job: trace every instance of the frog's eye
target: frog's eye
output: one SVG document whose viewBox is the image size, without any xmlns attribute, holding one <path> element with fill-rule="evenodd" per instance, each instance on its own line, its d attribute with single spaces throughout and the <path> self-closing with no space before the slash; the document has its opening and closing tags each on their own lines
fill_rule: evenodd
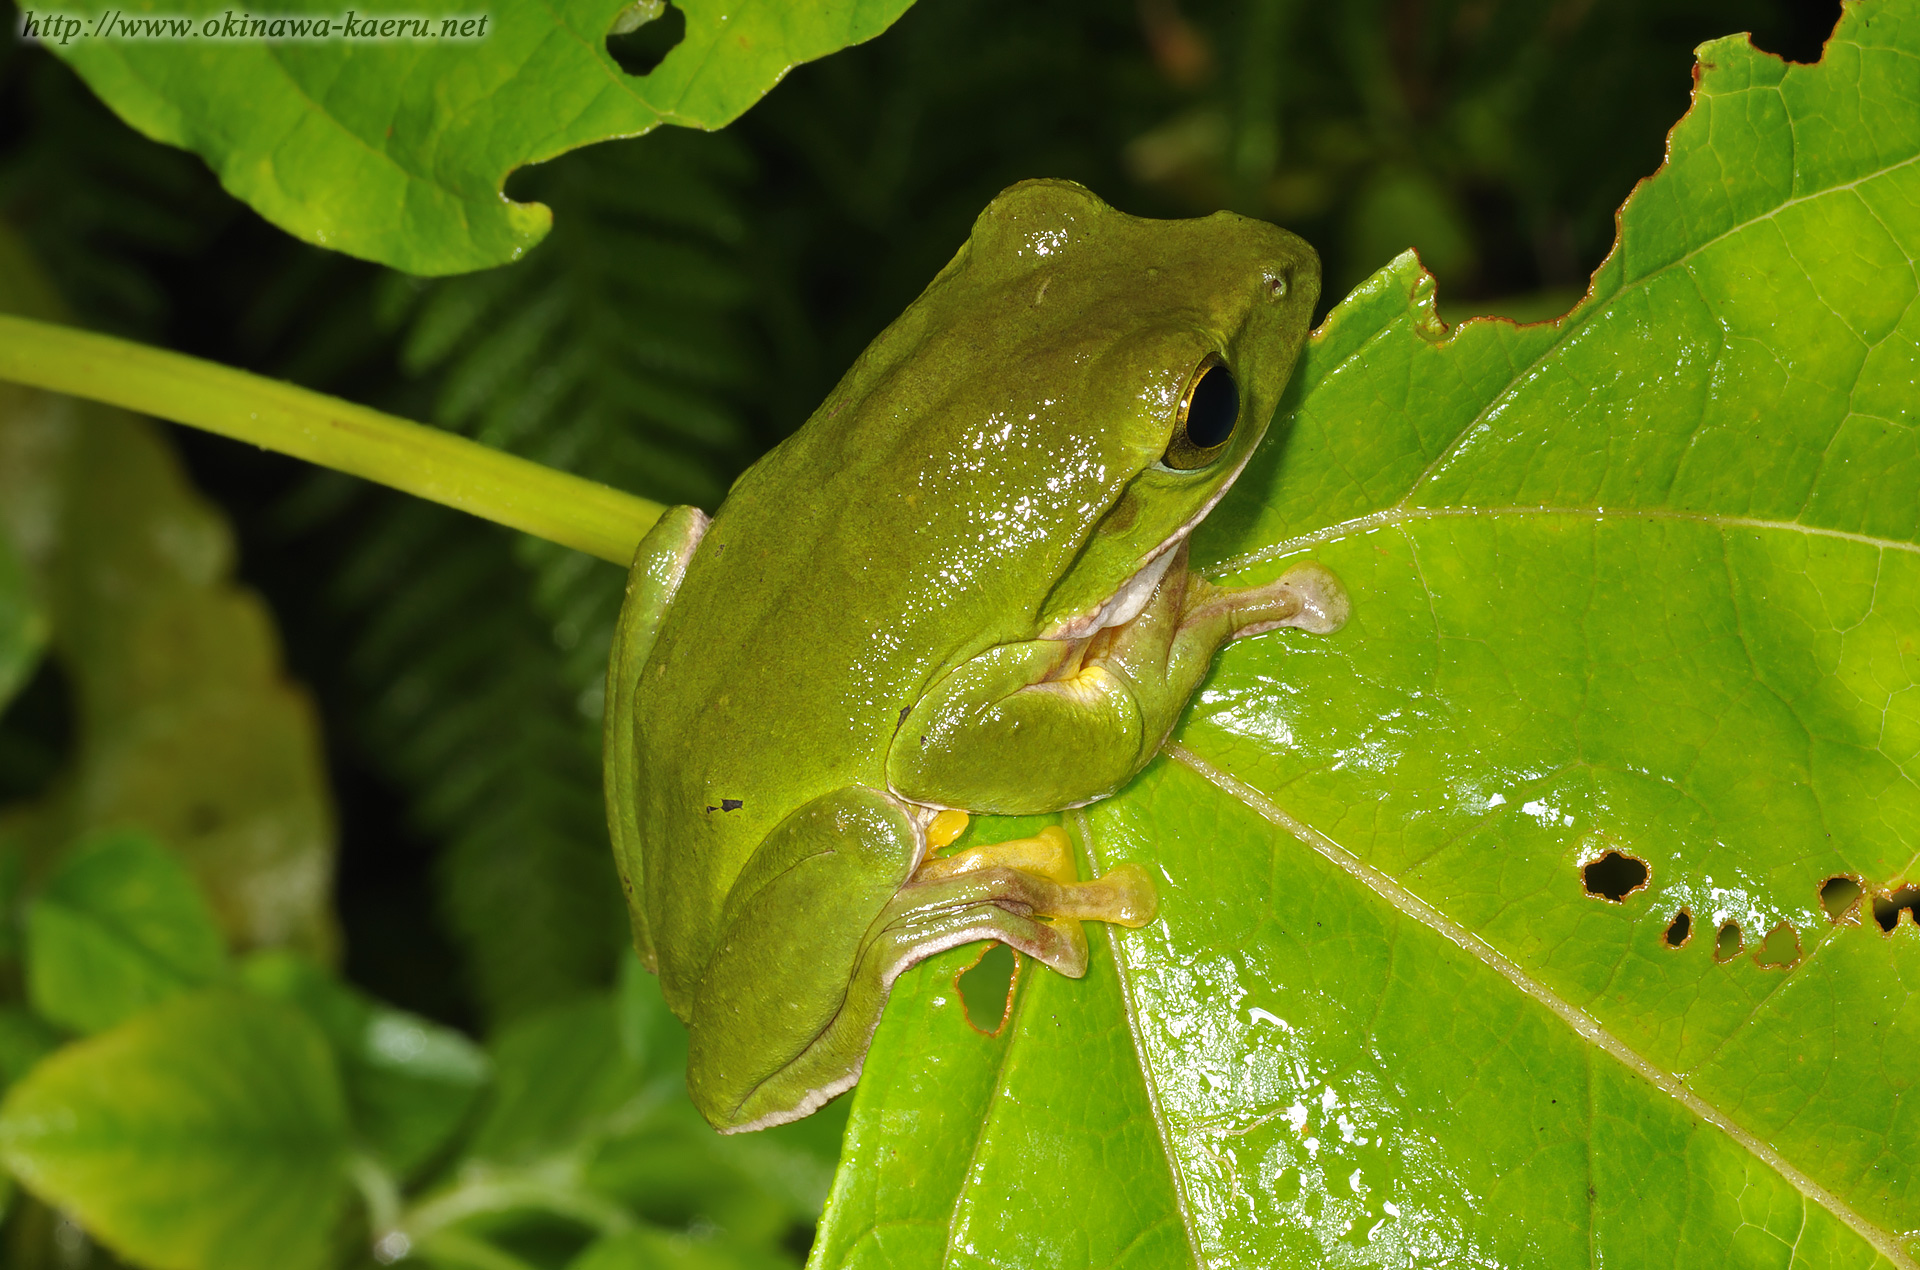
<svg viewBox="0 0 1920 1270">
<path fill-rule="evenodd" d="M 1240 396 L 1236 382 L 1219 354 L 1208 354 L 1199 365 L 1189 383 L 1178 408 L 1172 435 L 1163 459 L 1166 466 L 1183 471 L 1201 468 L 1213 462 L 1226 448 L 1234 432 L 1239 416 Z"/>
</svg>

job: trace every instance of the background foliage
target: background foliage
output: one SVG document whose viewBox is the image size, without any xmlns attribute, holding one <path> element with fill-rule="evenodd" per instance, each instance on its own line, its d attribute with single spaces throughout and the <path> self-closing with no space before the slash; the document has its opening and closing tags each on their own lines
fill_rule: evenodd
<svg viewBox="0 0 1920 1270">
<path fill-rule="evenodd" d="M 726 133 L 667 131 L 574 153 L 514 176 L 509 192 L 554 208 L 553 234 L 516 266 L 426 283 L 290 242 L 223 194 L 198 160 L 137 138 L 45 51 L 9 44 L 0 63 L 0 214 L 82 321 L 304 382 L 449 427 L 662 500 L 715 504 L 734 474 L 805 417 L 855 353 L 932 276 L 991 193 L 1026 175 L 1071 176 L 1136 214 L 1183 215 L 1229 205 L 1295 227 L 1326 257 L 1329 303 L 1411 243 L 1439 278 L 1442 311 L 1547 316 L 1568 308 L 1613 238 L 1612 208 L 1659 162 L 1664 131 L 1684 111 L 1693 44 L 1743 28 L 1764 48 L 1811 60 L 1835 17 L 1828 5 L 1417 3 L 1023 4 L 924 0 L 878 40 L 798 71 Z M 542 1267 L 635 1241 L 689 1228 L 777 1262 L 801 1249 L 824 1186 L 823 1137 L 691 1167 L 692 1127 L 627 1115 L 673 1066 L 652 1041 L 644 986 L 622 974 L 624 927 L 599 819 L 598 690 L 620 579 L 615 571 L 445 512 L 199 437 L 177 437 L 191 473 L 238 528 L 240 577 L 267 598 L 293 674 L 318 700 L 338 827 L 335 908 L 345 980 L 443 1030 L 451 1118 L 382 1166 L 400 1182 L 429 1178 L 461 1154 L 498 1172 L 565 1157 L 632 1212 L 665 1159 L 681 1161 L 685 1194 L 626 1229 L 519 1213 L 507 1227 L 441 1227 Z M 36 660 L 0 724 L 0 793 L 15 805 L 44 806 L 88 748 L 86 663 L 65 653 Z M 69 1264 L 85 1238 L 32 1201 L 17 1200 L 1 1233 L 22 1264 Z M 515 1083 L 557 1051 L 603 1055 L 579 1107 L 532 1109 Z M 50 830 L 18 863 L 40 914 L 57 909 L 46 873 L 62 841 Z M 245 935 L 227 923 L 222 938 L 238 953 L 292 943 L 325 960 L 333 935 Z M 248 959 L 257 998 L 297 999 L 305 972 Z M 263 1008 L 213 990 L 177 998 L 245 1030 Z M 350 1055 L 365 1021 L 328 1032 L 323 1008 L 310 1041 Z M 41 1018 L 83 1033 L 98 1020 L 57 1006 Z M 32 960 L 14 999 L 40 1004 L 69 994 L 33 990 Z M 148 826 L 178 850 L 173 823 Z M 350 1209 L 337 1246 L 355 1247 Z"/>
</svg>

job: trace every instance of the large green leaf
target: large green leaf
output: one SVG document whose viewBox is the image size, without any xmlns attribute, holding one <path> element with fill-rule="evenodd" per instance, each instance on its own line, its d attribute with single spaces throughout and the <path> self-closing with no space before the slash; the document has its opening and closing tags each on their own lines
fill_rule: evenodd
<svg viewBox="0 0 1920 1270">
<path fill-rule="evenodd" d="M 1920 4 L 1851 5 L 1819 66 L 1788 66 L 1734 37 L 1702 47 L 1695 105 L 1673 134 L 1669 162 L 1622 210 L 1620 242 L 1576 311 L 1554 324 L 1438 323 L 1430 284 L 1409 255 L 1348 298 L 1318 335 L 1262 459 L 1196 538 L 1195 561 L 1222 581 L 1262 581 L 1308 554 L 1335 568 L 1353 594 L 1354 621 L 1331 638 L 1259 637 L 1226 650 L 1165 755 L 1123 794 L 1070 818 L 1093 869 L 1138 859 L 1162 877 L 1163 921 L 1097 941 L 1094 970 L 1079 984 L 1028 968 L 1007 1033 L 987 1040 L 965 1024 L 952 953 L 903 980 L 871 1052 L 814 1265 L 1900 1265 L 1920 1262 L 1920 936 L 1906 891 L 1920 846 L 1920 310 Z"/>
<path fill-rule="evenodd" d="M 643 133 L 664 122 L 711 129 L 730 123 L 794 67 L 881 33 L 911 0 L 844 0 L 794 5 L 755 0 L 684 0 L 685 36 L 645 77 L 627 75 L 606 49 L 607 36 L 651 6 L 623 0 L 508 0 L 494 5 L 374 3 L 371 8 L 305 0 L 275 7 L 274 16 L 328 20 L 331 36 L 298 38 L 233 30 L 237 14 L 221 0 L 135 0 L 129 8 L 65 19 L 86 24 L 84 35 L 61 42 L 57 29 L 38 29 L 120 116 L 150 137 L 199 152 L 229 190 L 285 230 L 308 241 L 422 274 L 458 273 L 515 260 L 547 233 L 552 215 L 541 203 L 512 203 L 501 191 L 510 171 L 594 142 Z M 125 38 L 159 16 L 212 26 L 215 38 Z M 400 17 L 427 19 L 425 38 L 379 34 L 379 24 Z M 488 23 L 462 39 L 442 34 L 444 22 L 483 15 Z"/>
<path fill-rule="evenodd" d="M 283 1003 L 216 990 L 165 1003 L 112 1031 L 62 1050 L 33 1069 L 0 1103 L 0 1159 L 36 1195 L 73 1212 L 86 1229 L 127 1257 L 158 1270 L 254 1270 L 266 1266 L 297 1268 L 319 1265 L 345 1197 L 345 1112 L 337 1074 L 323 1036 L 299 1011 Z"/>
<path fill-rule="evenodd" d="M 0 383 L 0 533 L 20 558 L 48 617 L 48 646 L 73 689 L 76 742 L 71 764 L 43 799 L 0 806 L 0 843 L 21 846 L 33 868 L 43 868 L 67 845 L 98 830 L 137 826 L 158 838 L 192 869 L 230 940 L 241 947 L 291 944 L 326 957 L 335 942 L 328 905 L 334 847 L 318 725 L 306 696 L 284 678 L 276 634 L 259 597 L 233 583 L 234 547 L 228 524 L 190 487 L 162 431 L 147 420 L 49 394 Z M 59 306 L 13 235 L 0 225 L 0 310 L 57 319 Z"/>
</svg>

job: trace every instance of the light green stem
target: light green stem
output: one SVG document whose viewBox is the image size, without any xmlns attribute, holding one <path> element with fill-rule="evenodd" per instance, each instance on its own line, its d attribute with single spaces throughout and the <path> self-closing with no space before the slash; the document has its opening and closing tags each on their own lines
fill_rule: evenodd
<svg viewBox="0 0 1920 1270">
<path fill-rule="evenodd" d="M 0 313 L 0 379 L 107 403 L 213 432 L 393 487 L 625 566 L 630 563 L 642 535 L 664 510 L 660 505 L 462 438 L 315 392 L 206 361 L 68 327 Z"/>
<path fill-rule="evenodd" d="M 392 1229 L 404 1232 L 415 1245 L 437 1236 L 451 1226 L 473 1217 L 525 1209 L 544 1211 L 568 1217 L 609 1236 L 631 1228 L 635 1220 L 619 1205 L 585 1189 L 576 1178 L 543 1176 L 540 1169 L 506 1171 L 464 1179 L 456 1186 L 401 1214 Z"/>
</svg>

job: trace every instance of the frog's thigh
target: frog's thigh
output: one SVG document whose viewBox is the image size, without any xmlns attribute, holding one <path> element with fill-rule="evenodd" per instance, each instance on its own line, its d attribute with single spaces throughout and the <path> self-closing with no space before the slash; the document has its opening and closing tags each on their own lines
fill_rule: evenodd
<svg viewBox="0 0 1920 1270">
<path fill-rule="evenodd" d="M 910 875 L 919 846 L 914 827 L 897 802 L 876 790 L 854 787 L 822 795 L 788 816 L 766 836 L 734 884 L 722 913 L 715 951 L 702 975 L 690 1021 L 689 1086 L 697 1105 L 715 1125 L 742 1127 L 763 1116 L 768 1105 L 797 1117 L 850 1083 L 860 1057 L 857 1051 L 825 1063 L 843 1083 L 828 1093 L 797 1085 L 788 1069 L 815 1045 L 840 1011 L 872 925 Z"/>
<path fill-rule="evenodd" d="M 889 755 L 889 778 L 893 788 L 912 801 L 1006 814 L 1047 812 L 1100 797 L 1124 783 L 1143 763 L 1144 725 L 1140 705 L 1125 679 L 1097 663 L 1069 678 L 1046 680 L 1064 650 L 1058 641 L 1032 641 L 996 647 L 955 669 L 914 707 L 897 733 Z"/>
<path fill-rule="evenodd" d="M 894 982 L 905 970 L 937 952 L 980 940 L 1002 941 L 1074 977 L 1085 973 L 1087 949 L 1075 923 L 1048 923 L 1014 910 L 1038 911 L 1051 906 L 1072 908 L 1080 890 L 1013 869 L 987 869 L 903 888 L 874 915 L 860 942 L 856 963 L 839 969 L 840 981 L 812 974 L 796 985 L 791 975 L 763 976 L 746 988 L 752 1003 L 709 1004 L 705 985 L 694 1015 L 688 1082 L 697 1106 L 725 1133 L 756 1129 L 802 1117 L 854 1084 Z M 786 1029 L 776 1045 L 746 1011 L 770 1014 L 789 1006 L 793 997 L 824 1000 L 830 1007 L 807 1037 Z M 813 941 L 786 966 L 799 970 L 820 941 Z M 703 1017 L 718 1025 L 712 1041 L 702 1035 Z"/>
<path fill-rule="evenodd" d="M 989 867 L 924 883 L 908 881 L 917 842 L 911 823 L 894 800 L 865 788 L 848 788 L 818 798 L 784 820 L 756 850 L 726 903 L 716 950 L 701 978 L 691 1017 L 688 1085 L 696 1104 L 712 1123 L 726 1130 L 757 1128 L 801 1117 L 853 1084 L 895 978 L 907 968 L 934 952 L 987 938 L 1003 941 L 1072 976 L 1084 973 L 1087 947 L 1068 922 L 1056 927 L 1039 918 L 1056 913 L 1081 918 L 1116 907 L 1107 882 L 1065 884 L 1017 868 Z"/>
</svg>

